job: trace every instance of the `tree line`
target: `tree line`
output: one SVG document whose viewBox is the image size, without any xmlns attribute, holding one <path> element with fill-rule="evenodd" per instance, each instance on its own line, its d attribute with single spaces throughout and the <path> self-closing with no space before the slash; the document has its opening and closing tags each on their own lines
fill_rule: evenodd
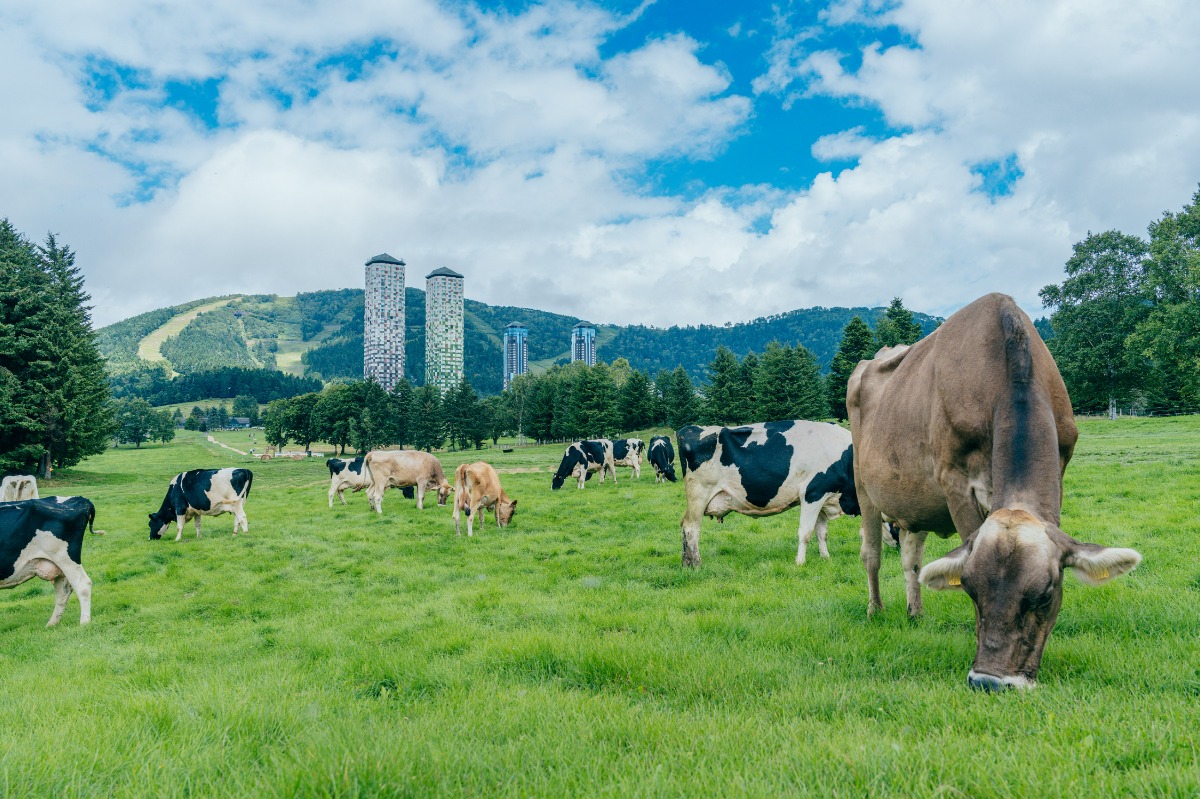
<svg viewBox="0 0 1200 799">
<path fill-rule="evenodd" d="M 1178 413 L 1200 411 L 1200 189 L 1179 212 L 1166 212 L 1148 226 L 1148 239 L 1114 230 L 1092 234 L 1074 245 L 1072 256 L 1065 264 L 1066 280 L 1042 288 L 1040 295 L 1045 308 L 1051 309 L 1052 337 L 1047 341 L 1067 385 L 1076 412 L 1116 414 L 1118 407 L 1141 413 Z"/>
<path fill-rule="evenodd" d="M 858 360 L 872 357 L 879 347 L 915 342 L 923 332 L 912 313 L 896 298 L 873 330 L 857 315 L 846 325 L 831 373 L 823 377 L 816 357 L 805 346 L 770 343 L 761 355 L 751 352 L 740 360 L 730 349 L 721 346 L 707 368 L 707 381 L 698 388 L 682 365 L 651 377 L 624 359 L 588 366 L 581 362 L 556 366 L 540 374 L 518 376 L 500 396 L 480 398 L 467 379 L 443 396 L 434 386 L 416 387 L 403 380 L 389 393 L 373 381 L 345 381 L 315 392 L 269 403 L 263 417 L 266 441 L 281 448 L 292 441 L 307 449 L 316 441 L 334 444 L 343 455 L 348 447 L 361 452 L 393 444 L 431 450 L 449 445 L 463 450 L 506 435 L 522 436 L 538 443 L 614 436 L 664 426 L 676 429 L 692 423 L 731 425 L 782 419 L 844 419 L 846 382 Z"/>
</svg>

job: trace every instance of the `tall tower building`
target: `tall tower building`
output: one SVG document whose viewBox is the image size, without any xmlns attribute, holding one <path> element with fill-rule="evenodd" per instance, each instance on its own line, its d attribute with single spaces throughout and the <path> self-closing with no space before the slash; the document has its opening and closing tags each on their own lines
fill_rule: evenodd
<svg viewBox="0 0 1200 799">
<path fill-rule="evenodd" d="M 405 262 L 384 253 L 374 257 L 365 264 L 364 355 L 364 379 L 374 378 L 385 390 L 390 391 L 405 375 Z"/>
<path fill-rule="evenodd" d="M 573 326 L 571 342 L 572 361 L 583 361 L 589 366 L 595 366 L 595 344 L 596 328 L 589 322 L 582 321 Z"/>
<path fill-rule="evenodd" d="M 463 275 L 444 267 L 432 271 L 426 278 L 426 358 L 425 385 L 436 385 L 443 393 L 458 386 L 463 378 L 464 326 L 463 293 L 464 280 Z"/>
<path fill-rule="evenodd" d="M 506 326 L 504 336 L 504 358 L 503 387 L 507 388 L 515 376 L 526 374 L 528 367 L 528 329 L 520 323 L 513 322 Z"/>
</svg>

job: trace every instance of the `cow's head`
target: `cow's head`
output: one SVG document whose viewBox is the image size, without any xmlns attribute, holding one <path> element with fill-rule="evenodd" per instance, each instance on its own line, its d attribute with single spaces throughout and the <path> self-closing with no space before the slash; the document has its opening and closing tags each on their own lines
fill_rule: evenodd
<svg viewBox="0 0 1200 799">
<path fill-rule="evenodd" d="M 977 652 L 968 680 L 970 687 L 987 690 L 1032 687 L 1035 683 L 1043 651 L 1061 606 L 1064 569 L 1072 568 L 1078 578 L 1088 585 L 1100 585 L 1135 568 L 1142 557 L 1133 549 L 1109 548 L 1078 541 L 1023 510 L 1000 509 L 992 512 L 982 526 L 961 546 L 922 569 L 919 582 L 933 590 L 965 590 L 974 603 L 976 614 Z"/>
<path fill-rule="evenodd" d="M 437 504 L 444 507 L 451 492 L 454 490 L 452 485 L 444 480 L 442 480 L 437 486 L 437 493 L 438 499 Z"/>
<path fill-rule="evenodd" d="M 500 527 L 507 527 L 510 523 L 515 511 L 517 500 L 513 500 L 509 502 L 497 502 L 496 511 L 498 522 Z"/>
<path fill-rule="evenodd" d="M 161 531 L 173 520 L 164 518 L 159 514 L 149 513 L 149 536 L 150 540 L 156 540 L 162 537 Z"/>
<path fill-rule="evenodd" d="M 578 473 L 577 469 L 583 464 L 583 457 L 581 452 L 576 445 L 572 445 L 565 453 L 559 467 L 552 480 L 552 490 L 560 490 L 566 479 L 573 476 L 577 477 Z"/>
<path fill-rule="evenodd" d="M 676 482 L 677 478 L 673 464 L 667 464 L 661 471 L 664 478 L 672 482 Z"/>
</svg>

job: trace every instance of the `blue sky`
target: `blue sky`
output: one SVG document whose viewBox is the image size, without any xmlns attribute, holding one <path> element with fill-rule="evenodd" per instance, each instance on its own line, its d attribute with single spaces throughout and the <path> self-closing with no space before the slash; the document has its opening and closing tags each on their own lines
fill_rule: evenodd
<svg viewBox="0 0 1200 799">
<path fill-rule="evenodd" d="M 384 250 L 408 261 L 410 286 L 441 265 L 467 275 L 467 296 L 492 303 L 533 306 L 611 323 L 725 323 L 813 305 L 885 304 L 896 295 L 918 310 L 945 315 L 987 291 L 1009 292 L 1036 315 L 1038 288 L 1059 279 L 1071 246 L 1090 230 L 1140 232 L 1157 214 L 1187 202 L 1200 179 L 1199 5 L 1178 0 L 1133 5 L 1106 0 L 992 3 L 977 0 L 848 0 L 827 3 L 575 2 L 482 4 L 379 0 L 279 3 L 264 7 L 224 0 L 198 6 L 131 1 L 107 7 L 11 0 L 0 7 L 0 70 L 23 78 L 0 84 L 0 212 L 34 239 L 52 230 L 77 250 L 101 325 L 147 309 L 218 293 L 299 291 L 361 285 L 363 261 Z"/>
</svg>

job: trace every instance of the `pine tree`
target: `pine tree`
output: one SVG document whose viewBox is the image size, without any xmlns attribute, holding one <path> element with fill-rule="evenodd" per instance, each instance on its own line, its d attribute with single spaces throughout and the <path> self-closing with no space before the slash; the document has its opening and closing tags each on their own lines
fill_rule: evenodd
<svg viewBox="0 0 1200 799">
<path fill-rule="evenodd" d="M 898 297 L 893 299 L 876 328 L 876 339 L 879 347 L 903 345 L 909 345 L 916 342 L 921 336 L 921 329 L 919 324 L 915 322 L 911 311 L 904 307 L 902 299 Z"/>
<path fill-rule="evenodd" d="M 735 402 L 731 411 L 731 419 L 730 424 L 739 425 L 761 420 L 758 409 L 758 396 L 756 388 L 756 377 L 759 366 L 759 358 L 752 350 L 742 360 L 739 369 L 735 386 L 734 397 Z"/>
<path fill-rule="evenodd" d="M 733 352 L 724 346 L 719 346 L 713 360 L 708 366 L 708 383 L 705 390 L 705 399 L 703 405 L 703 417 L 706 424 L 727 425 L 737 420 L 740 401 L 737 394 L 740 369 L 738 361 Z"/>
<path fill-rule="evenodd" d="M 792 349 L 777 342 L 771 342 L 763 353 L 755 379 L 755 386 L 758 402 L 758 418 L 762 421 L 773 421 L 793 419 L 798 417 L 798 395 L 800 384 L 799 363 Z"/>
<path fill-rule="evenodd" d="M 633 370 L 619 392 L 618 401 L 622 429 L 626 431 L 644 430 L 655 424 L 655 399 L 649 378 L 644 372 Z"/>
<path fill-rule="evenodd" d="M 797 379 L 796 390 L 796 415 L 792 418 L 816 421 L 828 418 L 829 414 L 825 382 L 820 373 L 820 367 L 814 355 L 803 345 L 797 344 L 793 351 Z"/>
<path fill-rule="evenodd" d="M 678 429 L 697 422 L 699 415 L 699 404 L 691 378 L 682 366 L 677 366 L 670 376 L 669 381 L 663 396 L 666 409 L 668 425 L 674 429 Z"/>
<path fill-rule="evenodd" d="M 436 386 L 426 385 L 413 390 L 409 413 L 411 441 L 416 448 L 430 452 L 443 446 L 446 437 L 441 394 Z"/>
<path fill-rule="evenodd" d="M 616 433 L 619 426 L 619 418 L 617 406 L 617 389 L 613 382 L 611 371 L 607 365 L 601 362 L 594 366 L 583 369 L 575 386 L 575 404 L 578 436 L 589 438 L 611 437 Z"/>
<path fill-rule="evenodd" d="M 848 381 L 859 361 L 872 358 L 876 349 L 873 334 L 866 322 L 859 316 L 855 316 L 845 327 L 839 349 L 832 362 L 826 385 L 826 390 L 830 415 L 839 420 L 847 419 L 846 394 Z"/>
</svg>

